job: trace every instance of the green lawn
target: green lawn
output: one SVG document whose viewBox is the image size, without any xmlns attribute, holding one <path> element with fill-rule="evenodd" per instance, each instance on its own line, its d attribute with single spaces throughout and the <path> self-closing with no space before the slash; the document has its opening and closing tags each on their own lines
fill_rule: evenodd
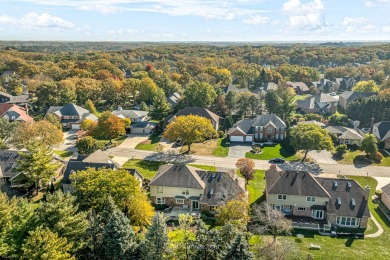
<svg viewBox="0 0 390 260">
<path fill-rule="evenodd" d="M 257 204 L 262 202 L 265 198 L 263 197 L 265 188 L 265 181 L 264 177 L 265 175 L 265 171 L 261 170 L 256 170 L 254 179 L 249 181 L 247 187 L 249 194 L 249 202 L 251 206 L 255 203 Z"/>
<path fill-rule="evenodd" d="M 140 150 L 157 151 L 159 152 L 163 150 L 163 146 L 159 144 L 160 139 L 161 137 L 157 134 L 153 134 L 151 135 L 150 135 L 149 139 L 145 141 L 138 144 L 136 144 L 138 145 L 134 148 Z"/>
<path fill-rule="evenodd" d="M 363 165 L 384 166 L 390 166 L 390 156 L 386 153 L 382 151 L 380 151 L 383 156 L 382 160 L 378 163 L 371 160 L 365 157 L 365 153 L 363 151 L 357 150 L 348 150 L 341 159 L 335 159 L 341 164 L 352 164 Z"/>
<path fill-rule="evenodd" d="M 159 162 L 143 160 L 134 159 L 133 161 L 132 159 L 128 161 L 122 166 L 125 168 L 133 168 L 140 172 L 143 177 L 151 180 L 154 176 L 158 169 L 160 165 L 165 164 L 165 162 Z"/>
<path fill-rule="evenodd" d="M 73 152 L 60 150 L 53 150 L 53 154 L 54 153 L 61 157 L 62 158 L 67 158 L 72 156 Z"/>
<path fill-rule="evenodd" d="M 263 153 L 259 154 L 255 154 L 249 153 L 251 152 L 246 153 L 245 157 L 248 158 L 263 160 L 269 160 L 273 158 L 282 158 L 285 160 L 298 160 L 301 158 L 295 154 L 285 150 L 280 144 L 275 145 L 277 146 L 262 147 Z"/>
<path fill-rule="evenodd" d="M 193 167 L 194 167 L 208 171 L 216 171 L 216 167 L 214 166 L 196 165 L 198 164 L 188 164 Z"/>
<path fill-rule="evenodd" d="M 311 96 L 311 94 L 305 94 L 303 95 L 295 95 L 294 98 L 295 101 L 301 100 L 305 100 L 307 98 Z"/>
<path fill-rule="evenodd" d="M 229 140 L 227 136 L 226 138 L 221 138 L 218 140 L 217 147 L 213 152 L 212 154 L 215 156 L 220 157 L 227 157 L 229 150 L 229 144 L 227 144 Z"/>
</svg>

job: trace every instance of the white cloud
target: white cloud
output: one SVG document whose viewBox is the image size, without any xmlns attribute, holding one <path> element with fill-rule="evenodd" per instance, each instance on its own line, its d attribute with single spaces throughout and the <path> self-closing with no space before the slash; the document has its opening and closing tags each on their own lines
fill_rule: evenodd
<svg viewBox="0 0 390 260">
<path fill-rule="evenodd" d="M 361 24 L 368 23 L 368 19 L 364 17 L 354 17 L 356 18 L 349 17 L 345 17 L 342 23 L 343 26 L 357 25 Z"/>
<path fill-rule="evenodd" d="M 268 17 L 257 15 L 242 20 L 243 23 L 255 25 L 264 24 L 268 24 L 270 22 L 270 18 Z"/>
<path fill-rule="evenodd" d="M 390 26 L 388 25 L 387 25 L 382 28 L 383 32 L 388 33 L 390 33 Z"/>
<path fill-rule="evenodd" d="M 27 14 L 20 18 L 16 18 L 5 15 L 4 16 L 0 16 L 0 24 L 12 25 L 28 27 L 48 27 L 67 28 L 71 28 L 75 26 L 72 22 L 68 21 L 56 16 L 52 16 L 48 13 L 44 13 L 40 14 L 32 12 Z"/>
<path fill-rule="evenodd" d="M 345 32 L 358 34 L 359 33 L 368 33 L 372 32 L 376 30 L 376 26 L 372 25 L 368 19 L 364 17 L 345 17 L 342 23 L 342 24 L 345 28 Z"/>
<path fill-rule="evenodd" d="M 285 15 L 289 16 L 289 22 L 291 27 L 295 29 L 319 29 L 326 26 L 324 18 L 323 12 L 325 8 L 321 0 L 315 0 L 311 2 L 303 3 L 299 0 L 289 0 L 283 4 L 282 10 Z"/>
<path fill-rule="evenodd" d="M 124 11 L 122 8 L 108 5 L 96 4 L 94 5 L 82 5 L 78 7 L 77 8 L 77 9 L 87 11 L 97 11 L 103 14 L 112 14 Z"/>
<path fill-rule="evenodd" d="M 366 6 L 369 7 L 375 7 L 385 4 L 390 4 L 390 0 L 366 0 L 365 3 Z"/>
</svg>

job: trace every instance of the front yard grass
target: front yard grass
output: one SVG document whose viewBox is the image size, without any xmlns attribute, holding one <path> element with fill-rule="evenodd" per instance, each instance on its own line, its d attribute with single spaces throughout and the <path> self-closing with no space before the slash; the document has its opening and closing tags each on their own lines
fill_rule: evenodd
<svg viewBox="0 0 390 260">
<path fill-rule="evenodd" d="M 262 148 L 263 152 L 260 154 L 254 154 L 250 152 L 247 152 L 245 156 L 247 158 L 257 159 L 262 160 L 269 160 L 273 158 L 281 158 L 285 160 L 299 160 L 300 158 L 296 153 L 287 151 L 286 149 L 279 144 L 275 145 L 277 146 L 267 146 Z"/>
<path fill-rule="evenodd" d="M 367 158 L 365 152 L 358 150 L 347 150 L 346 154 L 344 154 L 343 158 L 337 158 L 335 155 L 335 159 L 338 163 L 343 164 L 367 165 L 378 166 L 390 166 L 390 157 L 386 152 L 382 151 L 380 151 L 383 156 L 381 162 L 375 162 Z"/>
<path fill-rule="evenodd" d="M 211 156 L 213 155 L 213 151 L 217 149 L 219 139 L 210 139 L 212 140 L 207 140 L 203 142 L 199 143 L 194 143 L 191 145 L 191 149 L 190 154 L 198 155 Z M 188 152 L 188 148 L 187 145 L 183 145 L 181 149 L 180 148 L 180 153 L 186 153 Z"/>
<path fill-rule="evenodd" d="M 123 168 L 133 168 L 137 170 L 144 178 L 152 180 L 160 165 L 162 165 L 166 163 L 164 162 L 149 161 L 145 160 L 132 159 L 128 161 L 123 165 Z"/>
<path fill-rule="evenodd" d="M 164 147 L 160 144 L 159 143 L 160 139 L 161 139 L 160 135 L 156 134 L 151 134 L 153 135 L 150 135 L 149 139 L 138 144 L 137 145 L 135 148 L 135 149 L 142 150 L 155 151 L 160 152 L 162 151 Z"/>
<path fill-rule="evenodd" d="M 213 155 L 219 157 L 227 157 L 229 152 L 229 146 L 228 141 L 229 143 L 229 138 L 227 137 L 223 138 L 218 139 L 217 145 L 216 149 L 212 152 Z"/>
<path fill-rule="evenodd" d="M 265 198 L 264 196 L 265 186 L 265 171 L 261 170 L 256 170 L 254 179 L 249 181 L 247 187 L 249 194 L 249 204 L 252 206 L 256 204 L 260 204 Z"/>
<path fill-rule="evenodd" d="M 72 156 L 73 152 L 69 151 L 59 150 L 53 150 L 53 154 L 54 153 L 61 157 L 62 158 L 67 158 Z"/>
<path fill-rule="evenodd" d="M 208 171 L 216 171 L 216 167 L 214 166 L 199 165 L 195 164 L 189 164 L 190 166 L 201 169 Z"/>
</svg>

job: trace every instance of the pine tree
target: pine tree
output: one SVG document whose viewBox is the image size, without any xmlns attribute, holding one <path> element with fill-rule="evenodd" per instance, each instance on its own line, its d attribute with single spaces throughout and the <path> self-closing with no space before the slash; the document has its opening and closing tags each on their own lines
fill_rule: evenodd
<svg viewBox="0 0 390 260">
<path fill-rule="evenodd" d="M 227 116 L 225 117 L 223 122 L 223 126 L 225 130 L 229 130 L 232 126 L 233 128 L 233 120 L 232 116 L 228 115 L 230 116 Z"/>
<path fill-rule="evenodd" d="M 228 222 L 224 225 L 223 225 L 219 233 L 221 243 L 222 243 L 223 250 L 221 251 L 227 250 L 227 249 L 235 238 L 239 233 L 239 232 L 235 225 L 234 225 L 229 222 Z"/>
<path fill-rule="evenodd" d="M 69 244 L 73 245 L 73 251 L 76 251 L 84 246 L 84 237 L 88 227 L 87 212 L 78 212 L 78 205 L 75 204 L 76 197 L 72 196 L 69 194 L 65 194 L 59 190 L 52 194 L 48 193 L 46 196 L 46 202 L 41 203 L 36 212 L 40 225 L 49 228 L 50 230 L 59 234 L 63 237 L 67 238 Z"/>
<path fill-rule="evenodd" d="M 0 191 L 0 257 L 2 256 L 6 256 L 9 250 L 9 246 L 7 244 L 5 240 L 6 235 L 8 230 L 11 225 L 12 217 L 12 213 L 15 205 L 14 204 L 14 200 L 10 201 L 5 193 L 4 193 Z"/>
<path fill-rule="evenodd" d="M 190 236 L 191 232 L 190 228 L 192 223 L 193 223 L 193 217 L 188 214 L 179 214 L 178 219 L 179 217 L 179 226 L 184 236 L 182 240 L 178 244 L 177 242 L 177 246 L 175 250 L 175 258 L 179 259 L 183 259 L 187 260 L 190 259 L 191 251 L 190 242 Z"/>
<path fill-rule="evenodd" d="M 146 240 L 144 250 L 145 259 L 152 260 L 167 259 L 170 253 L 169 244 L 169 240 L 167 226 L 164 217 L 162 213 L 156 213 L 153 218 L 151 227 L 148 230 L 146 234 Z"/>
<path fill-rule="evenodd" d="M 140 104 L 140 110 L 143 111 L 148 111 L 149 109 L 147 105 L 143 100 Z"/>
<path fill-rule="evenodd" d="M 236 93 L 232 91 L 231 91 L 227 93 L 225 100 L 225 102 L 228 108 L 229 114 L 233 114 L 232 113 L 236 107 L 237 100 L 236 95 Z"/>
<path fill-rule="evenodd" d="M 88 99 L 85 104 L 85 109 L 89 110 L 91 113 L 96 115 L 97 113 L 97 111 L 93 103 L 90 99 Z"/>
<path fill-rule="evenodd" d="M 238 234 L 226 252 L 224 259 L 229 260 L 249 260 L 254 258 L 254 256 L 252 252 L 250 252 L 248 243 L 244 236 L 242 234 Z"/>
<path fill-rule="evenodd" d="M 167 103 L 165 95 L 163 91 L 161 90 L 159 90 L 154 97 L 153 97 L 151 110 L 150 115 L 153 118 L 160 120 L 164 119 L 169 113 L 171 109 L 171 107 L 169 103 Z"/>
<path fill-rule="evenodd" d="M 219 239 L 218 233 L 215 229 L 209 230 L 203 221 L 199 219 L 196 226 L 197 231 L 196 232 L 196 240 L 192 241 L 193 255 L 194 259 L 215 260 L 220 258 L 221 246 L 221 242 Z"/>
<path fill-rule="evenodd" d="M 107 223 L 104 228 L 103 235 L 103 246 L 105 253 L 106 260 L 107 259 L 117 260 L 129 257 L 135 250 L 136 246 L 134 241 L 135 237 L 132 227 L 130 224 L 130 220 L 126 217 L 122 211 L 121 211 L 115 206 Z"/>
</svg>

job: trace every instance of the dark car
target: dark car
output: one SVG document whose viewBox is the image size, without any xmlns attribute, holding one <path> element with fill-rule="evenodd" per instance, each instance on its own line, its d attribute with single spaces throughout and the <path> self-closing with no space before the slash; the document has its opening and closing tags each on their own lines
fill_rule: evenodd
<svg viewBox="0 0 390 260">
<path fill-rule="evenodd" d="M 281 164 L 285 163 L 285 160 L 284 160 L 280 158 L 274 158 L 270 160 L 269 159 L 269 163 L 276 164 Z"/>
</svg>

